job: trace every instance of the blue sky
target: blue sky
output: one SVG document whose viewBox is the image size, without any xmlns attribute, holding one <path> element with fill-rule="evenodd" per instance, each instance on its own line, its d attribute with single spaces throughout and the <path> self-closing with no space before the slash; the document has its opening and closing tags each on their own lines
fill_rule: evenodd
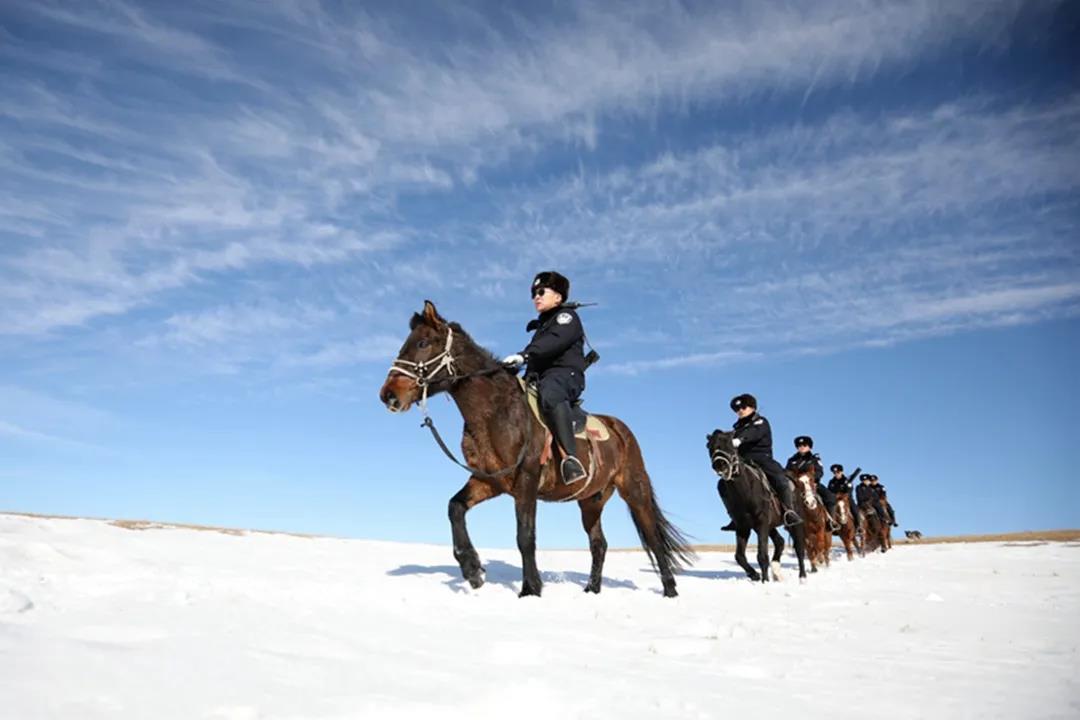
<svg viewBox="0 0 1080 720">
<path fill-rule="evenodd" d="M 944 533 L 1080 526 L 1080 494 L 1071 475 L 1080 401 L 1080 59 L 1074 46 L 1080 11 L 1065 2 L 565 3 L 317 3 L 275 1 L 202 3 L 56 2 L 4 3 L 0 15 L 0 509 L 136 517 L 446 543 L 446 501 L 465 480 L 418 427 L 420 415 L 390 416 L 377 401 L 377 388 L 425 297 L 499 355 L 522 348 L 531 275 L 554 267 L 571 277 L 575 298 L 600 303 L 583 317 L 603 362 L 590 372 L 587 405 L 625 419 L 640 437 L 661 500 L 677 523 L 703 542 L 727 539 L 703 443 L 708 430 L 731 426 L 730 395 L 753 391 L 774 427 L 778 457 L 787 457 L 794 434 L 812 434 L 825 460 L 879 473 L 905 527 Z M 471 511 L 470 526 L 479 545 L 513 545 L 512 503 L 503 498 Z M 576 507 L 546 506 L 539 520 L 543 547 L 583 545 Z M 604 520 L 612 544 L 637 544 L 624 510 L 614 501 Z M 439 399 L 432 410 L 445 433 L 461 427 L 455 408 Z"/>
</svg>

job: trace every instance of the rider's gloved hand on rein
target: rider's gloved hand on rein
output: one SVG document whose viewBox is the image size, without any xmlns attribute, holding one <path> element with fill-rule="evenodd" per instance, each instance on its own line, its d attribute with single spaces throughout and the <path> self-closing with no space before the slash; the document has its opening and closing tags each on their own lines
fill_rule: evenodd
<svg viewBox="0 0 1080 720">
<path fill-rule="evenodd" d="M 732 443 L 733 447 L 738 448 L 742 441 L 738 438 L 733 438 Z"/>
<path fill-rule="evenodd" d="M 511 367 L 518 367 L 525 364 L 525 358 L 519 353 L 510 355 L 503 359 L 502 364 Z"/>
</svg>

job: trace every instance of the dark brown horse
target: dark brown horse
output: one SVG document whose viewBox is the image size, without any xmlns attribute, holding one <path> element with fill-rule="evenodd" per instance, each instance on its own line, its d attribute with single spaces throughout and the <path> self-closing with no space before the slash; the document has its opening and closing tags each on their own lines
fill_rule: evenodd
<svg viewBox="0 0 1080 720">
<path fill-rule="evenodd" d="M 853 559 L 854 551 L 858 550 L 860 555 L 862 554 L 859 545 L 861 539 L 857 537 L 855 519 L 852 508 L 850 493 L 842 492 L 836 494 L 837 502 L 837 509 L 836 513 L 839 527 L 836 533 L 841 539 L 849 562 Z"/>
<path fill-rule="evenodd" d="M 891 541 L 888 535 L 888 526 L 881 519 L 877 511 L 871 503 L 864 503 L 860 505 L 859 510 L 862 514 L 862 525 L 864 537 L 863 542 L 864 553 L 871 553 L 880 549 L 884 554 L 891 546 Z"/>
<path fill-rule="evenodd" d="M 535 519 L 538 499 L 549 501 L 577 500 L 593 561 L 586 592 L 599 593 L 607 544 L 600 523 L 602 509 L 616 491 L 627 504 L 647 556 L 661 577 L 665 597 L 677 596 L 674 574 L 695 557 L 682 533 L 665 518 L 658 503 L 636 439 L 624 423 L 612 416 L 598 416 L 611 434 L 603 443 L 578 440 L 577 457 L 590 458 L 590 478 L 567 486 L 560 479 L 556 461 L 548 461 L 550 436 L 533 415 L 515 373 L 504 368 L 490 353 L 476 344 L 459 325 L 442 319 L 433 303 L 426 301 L 423 311 L 412 316 L 409 333 L 380 391 L 380 399 L 392 412 L 404 412 L 419 401 L 423 407 L 428 396 L 447 391 L 465 419 L 461 448 L 472 475 L 449 503 L 454 553 L 465 579 L 476 589 L 484 584 L 484 571 L 466 528 L 465 513 L 475 505 L 505 493 L 514 498 L 517 521 L 517 544 L 524 562 L 521 596 L 540 595 L 543 585 L 536 563 Z"/>
<path fill-rule="evenodd" d="M 806 536 L 806 553 L 811 566 L 811 572 L 816 572 L 819 565 L 829 566 L 831 546 L 831 532 L 829 528 L 827 512 L 816 491 L 816 482 L 809 470 L 789 470 L 787 474 L 793 479 L 795 487 L 794 497 L 795 511 L 803 520 Z"/>
<path fill-rule="evenodd" d="M 718 491 L 724 483 L 737 539 L 735 559 L 753 581 L 768 582 L 771 567 L 774 580 L 780 580 L 779 567 L 785 543 L 777 528 L 782 525 L 781 505 L 761 470 L 745 463 L 740 457 L 732 442 L 733 433 L 715 429 L 707 438 L 707 445 L 713 470 L 719 475 Z M 806 580 L 804 526 L 800 523 L 790 529 L 798 563 L 800 580 Z M 757 532 L 759 574 L 747 561 L 746 548 L 751 532 Z M 768 549 L 768 541 L 771 537 L 774 548 L 771 564 Z"/>
</svg>

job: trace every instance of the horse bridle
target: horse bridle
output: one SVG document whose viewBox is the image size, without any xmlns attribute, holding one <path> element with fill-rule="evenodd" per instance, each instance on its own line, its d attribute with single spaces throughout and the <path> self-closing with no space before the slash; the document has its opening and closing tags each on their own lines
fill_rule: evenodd
<svg viewBox="0 0 1080 720">
<path fill-rule="evenodd" d="M 442 352 L 425 361 L 412 361 L 399 357 L 394 360 L 388 372 L 394 372 L 412 378 L 421 389 L 420 407 L 425 417 L 428 417 L 427 405 L 428 389 L 430 384 L 438 373 L 445 370 L 448 375 L 447 379 L 452 381 L 461 378 L 455 375 L 454 360 L 452 355 L 453 331 L 448 325 L 446 343 Z"/>
<path fill-rule="evenodd" d="M 711 459 L 714 470 L 718 476 L 729 482 L 733 481 L 735 476 L 741 472 L 741 465 L 739 456 L 737 452 L 727 453 L 718 449 L 711 452 Z M 722 461 L 726 467 L 724 471 L 716 470 L 716 464 L 718 460 Z"/>
<path fill-rule="evenodd" d="M 452 383 L 461 380 L 503 371 L 502 367 L 481 370 L 463 375 L 455 374 L 455 361 L 452 355 L 453 329 L 447 325 L 447 338 L 443 351 L 425 361 L 413 361 L 399 357 L 394 360 L 388 372 L 400 374 L 413 379 L 421 389 L 421 398 L 419 403 L 424 419 L 421 427 L 427 427 L 438 445 L 450 460 L 475 476 L 486 479 L 496 479 L 514 472 L 521 466 L 531 442 L 533 429 L 531 420 L 527 424 L 527 434 L 514 464 L 493 473 L 480 470 L 458 460 L 453 454 L 437 430 L 427 408 L 428 389 L 437 374 L 445 370 L 447 374 L 446 380 Z"/>
</svg>

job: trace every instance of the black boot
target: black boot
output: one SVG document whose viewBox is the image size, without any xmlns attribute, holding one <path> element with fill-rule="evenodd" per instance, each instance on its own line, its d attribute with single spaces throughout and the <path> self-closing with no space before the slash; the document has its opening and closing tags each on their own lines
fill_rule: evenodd
<svg viewBox="0 0 1080 720">
<path fill-rule="evenodd" d="M 564 456 L 560 468 L 564 484 L 571 484 L 587 477 L 587 473 L 575 454 L 576 444 L 573 428 L 573 423 L 570 404 L 566 402 L 557 404 L 552 412 L 554 424 L 554 435 L 563 452 Z"/>
<path fill-rule="evenodd" d="M 837 518 L 836 509 L 836 505 L 831 508 L 826 507 L 827 518 L 829 525 L 830 532 L 834 533 L 840 530 L 841 526 Z"/>
<path fill-rule="evenodd" d="M 783 510 L 783 523 L 785 527 L 790 527 L 799 524 L 803 521 L 794 510 L 793 492 L 793 488 L 790 482 L 785 480 L 776 488 Z"/>
</svg>

